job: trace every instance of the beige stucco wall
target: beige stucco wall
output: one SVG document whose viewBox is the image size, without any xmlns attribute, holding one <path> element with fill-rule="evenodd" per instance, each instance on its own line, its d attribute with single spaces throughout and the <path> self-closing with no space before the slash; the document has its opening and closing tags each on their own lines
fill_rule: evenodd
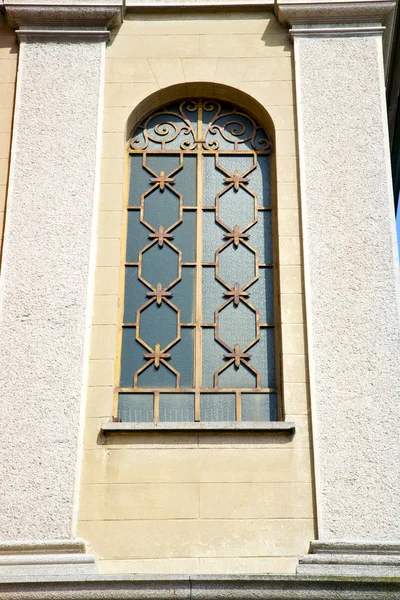
<svg viewBox="0 0 400 600">
<path fill-rule="evenodd" d="M 5 216 L 10 151 L 14 101 L 18 51 L 18 47 L 16 41 L 14 32 L 5 22 L 4 17 L 0 15 L 0 262 L 1 256 Z"/>
<path fill-rule="evenodd" d="M 128 16 L 107 50 L 100 205 L 91 348 L 78 534 L 87 541 L 103 572 L 170 573 L 293 573 L 299 556 L 307 552 L 309 541 L 315 538 L 305 343 L 296 143 L 292 73 L 292 44 L 271 13 L 195 14 L 161 14 Z M 226 84 L 225 97 L 237 101 L 236 89 L 244 91 L 264 106 L 272 118 L 276 131 L 278 240 L 280 263 L 280 298 L 282 322 L 282 366 L 286 419 L 295 421 L 297 430 L 293 438 L 271 434 L 140 434 L 102 438 L 99 425 L 109 420 L 112 412 L 118 306 L 119 270 L 126 124 L 133 110 L 148 96 L 161 90 L 153 99 L 153 105 L 170 99 L 162 90 L 169 86 L 193 81 Z"/>
</svg>

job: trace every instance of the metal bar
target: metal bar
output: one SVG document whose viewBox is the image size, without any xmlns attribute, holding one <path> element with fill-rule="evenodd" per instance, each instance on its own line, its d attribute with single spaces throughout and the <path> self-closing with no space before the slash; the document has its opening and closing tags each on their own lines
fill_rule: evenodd
<svg viewBox="0 0 400 600">
<path fill-rule="evenodd" d="M 200 422 L 201 417 L 200 406 L 200 392 L 198 391 L 195 392 L 195 396 L 194 403 L 195 401 L 194 408 L 194 421 L 196 422 Z"/>
<path fill-rule="evenodd" d="M 159 400 L 160 392 L 158 391 L 154 391 L 154 406 L 153 411 L 154 411 L 153 415 L 153 419 L 156 424 L 159 420 Z"/>
<path fill-rule="evenodd" d="M 171 150 L 154 150 L 139 149 L 137 150 L 129 149 L 129 155 L 144 154 L 150 155 L 152 154 L 175 155 L 192 155 L 197 153 L 197 148 L 192 148 L 194 149 L 189 151 Z M 219 151 L 220 156 L 227 155 L 236 155 L 240 152 L 240 155 L 249 155 L 253 156 L 255 154 L 260 155 L 264 155 L 268 156 L 272 153 L 270 151 L 254 150 L 251 151 L 239 149 L 240 150 L 227 150 Z M 214 155 L 216 151 L 203 149 L 202 152 L 205 155 Z"/>
<path fill-rule="evenodd" d="M 277 388 L 263 388 L 261 387 L 257 388 L 241 388 L 240 393 L 254 393 L 261 394 L 277 393 Z M 202 388 L 200 393 L 232 394 L 237 392 L 237 388 L 214 388 Z M 133 388 L 120 388 L 119 393 L 136 393 L 140 394 L 146 393 L 148 394 L 153 392 L 153 388 L 131 387 Z M 157 390 L 163 393 L 188 393 L 195 394 L 196 390 L 194 387 L 190 388 L 164 388 Z"/>
<path fill-rule="evenodd" d="M 236 393 L 236 421 L 240 422 L 242 419 L 242 411 L 241 398 L 241 394 L 238 390 Z"/>
<path fill-rule="evenodd" d="M 196 181 L 197 189 L 197 202 L 196 237 L 196 256 L 195 315 L 196 326 L 195 337 L 195 362 L 194 366 L 195 378 L 195 385 L 197 392 L 197 399 L 195 407 L 195 419 L 200 420 L 200 409 L 199 396 L 198 392 L 201 388 L 202 382 L 202 331 L 201 327 L 202 311 L 202 269 L 201 264 L 202 258 L 203 216 L 202 212 L 203 196 L 203 158 L 200 144 L 197 144 L 197 177 Z M 202 139 L 202 105 L 198 101 L 197 139 Z"/>
</svg>

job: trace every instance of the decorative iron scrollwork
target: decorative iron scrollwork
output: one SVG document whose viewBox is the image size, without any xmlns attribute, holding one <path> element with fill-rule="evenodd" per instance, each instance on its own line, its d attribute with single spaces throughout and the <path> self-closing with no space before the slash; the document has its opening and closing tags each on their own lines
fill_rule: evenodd
<svg viewBox="0 0 400 600">
<path fill-rule="evenodd" d="M 272 152 L 272 143 L 264 129 L 249 115 L 237 108 L 222 104 L 216 101 L 202 100 L 190 100 L 181 102 L 178 106 L 167 106 L 146 118 L 137 128 L 130 142 L 130 148 L 136 151 L 153 150 L 158 149 L 162 151 L 172 149 L 173 144 L 178 141 L 178 148 L 185 151 L 197 151 L 199 145 L 203 150 L 216 151 L 222 149 L 222 146 L 232 146 L 232 150 L 238 151 L 248 148 L 257 151 Z M 209 114 L 210 118 L 209 122 L 205 121 L 201 132 L 197 132 L 197 119 L 193 118 L 198 115 L 199 109 Z"/>
</svg>

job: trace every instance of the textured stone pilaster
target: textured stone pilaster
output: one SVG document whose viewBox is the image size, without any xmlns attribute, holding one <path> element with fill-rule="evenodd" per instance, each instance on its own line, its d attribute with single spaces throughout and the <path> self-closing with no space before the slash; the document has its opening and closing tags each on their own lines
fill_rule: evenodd
<svg viewBox="0 0 400 600">
<path fill-rule="evenodd" d="M 81 558 L 84 546 L 75 540 L 80 463 L 81 415 L 84 400 L 92 279 L 91 268 L 95 250 L 93 238 L 98 179 L 105 47 L 109 27 L 117 25 L 122 15 L 122 1 L 99 1 L 91 6 L 79 1 L 63 2 L 57 5 L 49 1 L 11 0 L 4 3 L 7 19 L 17 30 L 20 46 L 8 197 L 1 280 L 0 313 L 0 398 L 3 430 L 0 445 L 3 464 L 8 468 L 3 474 L 0 501 L 0 575 L 22 570 L 32 571 L 37 556 L 38 569 L 49 564 L 49 573 L 64 572 L 69 563 L 74 570 L 93 572 L 93 559 Z"/>
<path fill-rule="evenodd" d="M 339 563 L 341 575 L 355 573 L 354 555 L 360 554 L 370 574 L 382 575 L 388 551 L 391 557 L 390 574 L 400 574 L 397 550 L 400 537 L 400 514 L 398 509 L 400 449 L 398 430 L 400 415 L 400 372 L 399 281 L 385 96 L 382 41 L 384 23 L 390 20 L 395 3 L 385 1 L 367 2 L 278 2 L 278 16 L 289 26 L 294 45 L 302 207 L 306 299 L 319 542 L 330 546 L 327 553 L 317 544 L 299 566 L 300 573 L 338 573 Z"/>
</svg>

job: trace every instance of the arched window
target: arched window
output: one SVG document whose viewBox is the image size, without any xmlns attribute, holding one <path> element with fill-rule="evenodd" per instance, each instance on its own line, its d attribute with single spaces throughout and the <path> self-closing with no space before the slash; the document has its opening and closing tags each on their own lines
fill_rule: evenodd
<svg viewBox="0 0 400 600">
<path fill-rule="evenodd" d="M 143 120 L 134 132 L 129 142 L 129 189 L 126 197 L 121 286 L 119 335 L 120 359 L 117 376 L 118 420 L 131 422 L 222 421 L 265 421 L 278 419 L 278 405 L 275 354 L 274 303 L 270 176 L 271 139 L 261 125 L 238 107 L 212 100 L 192 99 L 163 107 Z"/>
</svg>

